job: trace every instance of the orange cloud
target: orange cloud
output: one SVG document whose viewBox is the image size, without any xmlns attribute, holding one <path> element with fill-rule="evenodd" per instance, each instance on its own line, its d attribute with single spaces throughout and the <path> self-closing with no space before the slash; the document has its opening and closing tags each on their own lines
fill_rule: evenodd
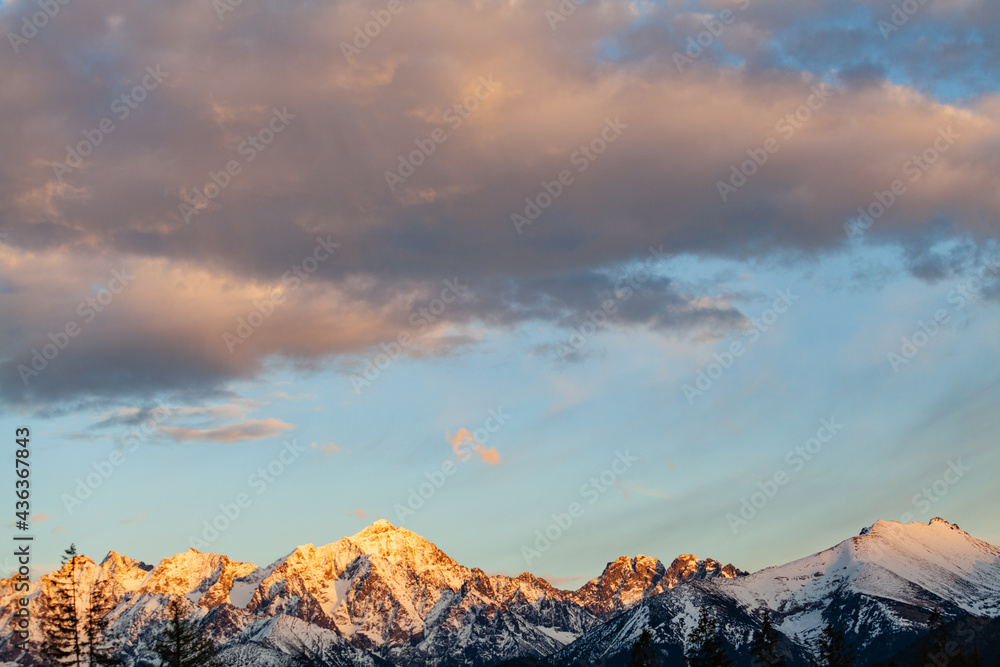
<svg viewBox="0 0 1000 667">
<path fill-rule="evenodd" d="M 294 428 L 292 425 L 277 419 L 268 419 L 264 420 L 251 420 L 214 429 L 205 430 L 175 427 L 162 427 L 162 432 L 176 441 L 204 441 L 229 443 L 262 439 L 278 435 L 283 431 Z"/>
<path fill-rule="evenodd" d="M 356 508 L 352 514 L 360 518 L 364 519 L 367 517 L 367 513 L 362 509 L 360 508 Z"/>
<path fill-rule="evenodd" d="M 41 523 L 45 522 L 49 518 L 47 514 L 41 513 L 37 513 L 30 517 L 32 522 L 37 523 Z"/>
<path fill-rule="evenodd" d="M 321 445 L 315 442 L 310 444 L 310 447 L 319 449 L 319 451 L 323 452 L 328 455 L 341 450 L 338 446 L 332 442 L 330 442 Z"/>
<path fill-rule="evenodd" d="M 470 455 L 468 451 L 462 447 L 462 446 L 466 440 L 472 443 L 476 442 L 474 437 L 466 428 L 461 428 L 449 441 L 452 448 L 459 460 L 463 462 L 468 459 Z"/>
<path fill-rule="evenodd" d="M 484 461 L 491 465 L 497 465 L 500 460 L 500 456 L 498 452 L 495 448 L 490 448 L 488 449 L 480 445 L 476 445 L 475 450 Z"/>
<path fill-rule="evenodd" d="M 493 447 L 487 448 L 476 440 L 473 434 L 463 427 L 448 441 L 460 462 L 465 462 L 470 456 L 469 449 L 466 441 L 471 445 L 471 450 L 475 452 L 482 460 L 491 465 L 497 465 L 500 460 L 499 452 Z"/>
</svg>

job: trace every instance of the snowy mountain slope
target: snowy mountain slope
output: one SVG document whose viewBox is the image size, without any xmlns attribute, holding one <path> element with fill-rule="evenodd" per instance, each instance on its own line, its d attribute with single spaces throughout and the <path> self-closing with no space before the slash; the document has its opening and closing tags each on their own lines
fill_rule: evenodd
<svg viewBox="0 0 1000 667">
<path fill-rule="evenodd" d="M 829 620 L 845 630 L 853 641 L 881 656 L 904 646 L 923 630 L 929 610 L 938 606 L 949 617 L 965 612 L 1000 618 L 1000 548 L 976 539 L 941 519 L 926 524 L 880 522 L 830 549 L 787 564 L 748 575 L 731 566 L 682 554 L 668 566 L 647 556 L 622 557 L 608 564 L 600 575 L 574 591 L 560 590 L 527 572 L 512 578 L 460 565 L 423 537 L 383 521 L 325 546 L 304 545 L 264 568 L 193 550 L 168 558 L 154 567 L 112 552 L 99 565 L 82 556 L 77 561 L 82 605 L 98 580 L 110 580 L 116 607 L 110 617 L 113 629 L 128 640 L 127 663 L 131 666 L 150 657 L 149 647 L 163 623 L 168 600 L 180 598 L 233 665 L 266 664 L 284 667 L 290 654 L 301 652 L 329 665 L 494 665 L 511 658 L 543 658 L 556 665 L 588 663 L 625 664 L 630 647 L 645 626 L 651 627 L 666 665 L 681 659 L 685 639 L 701 606 L 718 616 L 723 634 L 732 646 L 745 647 L 758 623 L 758 609 L 769 608 L 793 662 L 802 662 L 822 625 Z M 14 659 L 10 623 L 16 599 L 13 580 L 0 580 L 0 660 Z M 38 619 L 46 603 L 43 579 L 31 583 L 32 637 L 40 637 Z"/>
<path fill-rule="evenodd" d="M 355 645 L 392 660 L 418 664 L 440 664 L 442 659 L 463 663 L 471 656 L 494 656 L 498 659 L 518 655 L 547 656 L 640 598 L 656 594 L 686 579 L 736 575 L 736 568 L 685 556 L 667 570 L 658 560 L 645 557 L 621 558 L 607 566 L 603 574 L 577 591 L 562 591 L 527 573 L 511 578 L 461 566 L 421 536 L 381 520 L 357 534 L 323 547 L 301 546 L 274 566 L 260 584 L 246 607 L 261 615 L 287 614 L 339 633 Z"/>
<path fill-rule="evenodd" d="M 352 652 L 361 650 L 373 660 L 386 659 L 399 664 L 490 664 L 518 655 L 547 656 L 627 607 L 689 579 L 735 576 L 737 569 L 683 555 L 667 569 L 658 560 L 644 556 L 619 558 L 577 591 L 563 591 L 527 572 L 515 577 L 493 575 L 458 564 L 430 542 L 412 532 L 380 520 L 355 535 L 324 546 L 303 545 L 265 568 L 231 560 L 226 556 L 189 550 L 151 566 L 111 551 L 99 566 L 83 556 L 78 562 L 81 591 L 88 591 L 98 579 L 111 580 L 115 610 L 111 615 L 112 627 L 130 642 L 129 656 L 134 661 L 149 659 L 148 646 L 163 621 L 167 602 L 180 597 L 236 665 L 258 650 L 271 661 L 274 651 L 289 651 L 304 626 L 317 635 L 312 640 L 324 655 L 358 659 Z M 33 582 L 31 594 L 36 613 L 46 604 L 40 582 Z M 9 634 L 0 630 L 0 655 L 9 655 Z M 0 584 L 0 600 L 12 599 L 12 581 Z M 0 629 L 10 616 L 0 612 Z"/>
<path fill-rule="evenodd" d="M 230 667 L 265 665 L 277 667 L 291 667 L 300 663 L 295 662 L 294 657 L 301 657 L 329 667 L 386 667 L 390 664 L 361 649 L 356 648 L 334 631 L 324 629 L 292 617 L 280 615 L 275 617 L 258 619 L 243 629 L 228 645 L 222 656 Z"/>
<path fill-rule="evenodd" d="M 552 657 L 554 663 L 567 665 L 619 656 L 629 649 L 647 623 L 666 652 L 677 653 L 701 606 L 716 610 L 725 639 L 734 647 L 746 647 L 756 626 L 756 610 L 768 608 L 778 630 L 782 632 L 797 654 L 807 653 L 825 623 L 830 622 L 843 630 L 858 649 L 869 655 L 887 657 L 925 631 L 928 613 L 937 606 L 947 615 L 969 614 L 1000 617 L 1000 548 L 977 539 L 937 517 L 928 524 L 879 521 L 858 535 L 819 553 L 779 566 L 767 568 L 744 577 L 703 581 L 663 593 L 632 608 L 607 625 L 583 637 Z"/>
</svg>

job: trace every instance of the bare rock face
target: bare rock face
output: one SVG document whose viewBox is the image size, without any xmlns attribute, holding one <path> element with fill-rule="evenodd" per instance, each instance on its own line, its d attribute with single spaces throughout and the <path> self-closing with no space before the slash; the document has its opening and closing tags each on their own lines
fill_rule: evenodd
<svg viewBox="0 0 1000 667">
<path fill-rule="evenodd" d="M 710 579 L 719 577 L 730 578 L 747 574 L 731 565 L 721 566 L 717 561 L 710 559 L 701 560 L 692 555 L 687 554 L 677 557 L 667 569 L 658 559 L 640 555 L 632 558 L 623 556 L 608 564 L 600 577 L 595 578 L 576 591 L 574 599 L 589 610 L 599 615 L 608 615 L 622 610 L 642 600 L 669 590 L 686 581 Z"/>
<path fill-rule="evenodd" d="M 701 560 L 690 554 L 683 554 L 674 560 L 666 573 L 669 584 L 668 588 L 673 588 L 681 582 L 691 580 L 700 580 L 716 578 L 733 578 L 748 574 L 730 564 L 723 566 L 717 561 L 710 558 Z"/>
</svg>

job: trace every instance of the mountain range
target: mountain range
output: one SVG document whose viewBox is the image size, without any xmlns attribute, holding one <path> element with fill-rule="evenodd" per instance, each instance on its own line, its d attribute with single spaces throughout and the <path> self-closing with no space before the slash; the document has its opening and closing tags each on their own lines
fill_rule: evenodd
<svg viewBox="0 0 1000 667">
<path fill-rule="evenodd" d="M 124 659 L 129 667 L 152 663 L 151 644 L 164 625 L 168 601 L 178 598 L 221 649 L 226 664 L 286 667 L 303 654 L 319 665 L 405 666 L 582 665 L 626 665 L 631 647 L 645 627 L 653 631 L 653 644 L 665 666 L 682 665 L 685 639 L 702 607 L 719 619 L 720 630 L 738 665 L 749 664 L 748 647 L 763 609 L 769 610 L 790 665 L 807 664 L 822 627 L 829 622 L 842 630 L 867 665 L 905 651 L 926 632 L 929 614 L 937 608 L 946 619 L 980 618 L 993 633 L 1000 614 L 1000 548 L 977 539 L 939 517 L 926 524 L 879 521 L 824 552 L 750 574 L 713 560 L 681 554 L 668 565 L 648 556 L 620 557 L 576 591 L 562 590 L 527 572 L 511 578 L 460 565 L 423 537 L 383 520 L 326 546 L 303 545 L 266 567 L 230 560 L 227 556 L 188 550 L 152 566 L 111 551 L 99 564 L 81 556 L 76 561 L 83 606 L 96 583 L 103 580 L 114 604 L 109 628 L 125 639 Z M 0 580 L 0 661 L 21 658 L 13 643 L 11 622 L 18 596 L 12 579 Z M 39 619 L 47 603 L 43 585 L 48 575 L 33 582 L 29 591 L 33 650 L 18 664 L 30 664 L 40 633 Z"/>
</svg>

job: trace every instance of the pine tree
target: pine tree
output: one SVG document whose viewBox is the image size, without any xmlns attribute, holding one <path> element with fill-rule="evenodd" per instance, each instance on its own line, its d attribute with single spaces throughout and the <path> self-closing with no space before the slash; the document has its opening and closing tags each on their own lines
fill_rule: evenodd
<svg viewBox="0 0 1000 667">
<path fill-rule="evenodd" d="M 719 635 L 717 625 L 706 609 L 701 608 L 697 624 L 688 637 L 689 650 L 684 656 L 690 667 L 732 667 L 732 662 Z"/>
<path fill-rule="evenodd" d="M 108 616 L 115 606 L 111 593 L 112 580 L 104 579 L 96 582 L 90 596 L 90 601 L 85 617 L 84 629 L 85 641 L 85 653 L 90 667 L 111 667 L 122 664 L 122 659 L 115 657 L 117 647 L 113 637 L 109 637 L 107 631 L 109 624 Z"/>
<path fill-rule="evenodd" d="M 197 623 L 186 618 L 181 603 L 176 599 L 172 599 L 168 608 L 168 621 L 159 638 L 152 648 L 159 658 L 161 667 L 225 667 L 217 657 L 218 651 L 209 638 L 203 636 Z"/>
<path fill-rule="evenodd" d="M 58 666 L 71 665 L 78 667 L 83 664 L 83 657 L 79 623 L 77 570 L 80 565 L 75 545 L 71 544 L 62 557 L 62 568 L 47 579 L 44 585 L 44 592 L 47 599 L 47 607 L 41 619 L 43 636 L 41 651 L 43 656 L 49 664 Z"/>
<path fill-rule="evenodd" d="M 925 664 L 929 663 L 933 665 L 932 656 L 939 654 L 944 655 L 947 632 L 941 615 L 939 609 L 935 608 L 932 611 L 928 619 L 928 634 L 924 639 L 921 646 L 920 663 Z"/>
<path fill-rule="evenodd" d="M 853 667 L 853 652 L 842 632 L 829 623 L 823 629 L 819 643 L 820 667 Z"/>
<path fill-rule="evenodd" d="M 950 633 L 938 609 L 934 609 L 928 619 L 928 633 L 922 644 L 920 658 L 921 664 L 927 664 L 942 665 L 942 667 L 981 667 L 982 661 L 978 647 L 973 647 L 971 653 L 967 653 L 965 648 L 960 641 L 949 641 Z"/>
<path fill-rule="evenodd" d="M 761 628 L 754 632 L 751 649 L 751 664 L 755 667 L 785 667 L 786 663 L 784 656 L 778 650 L 778 636 L 771 623 L 769 611 L 764 609 Z"/>
<path fill-rule="evenodd" d="M 629 663 L 629 667 L 659 667 L 660 662 L 652 645 L 653 636 L 649 629 L 645 628 L 641 633 L 639 638 L 634 643 L 631 652 L 631 659 Z"/>
</svg>

